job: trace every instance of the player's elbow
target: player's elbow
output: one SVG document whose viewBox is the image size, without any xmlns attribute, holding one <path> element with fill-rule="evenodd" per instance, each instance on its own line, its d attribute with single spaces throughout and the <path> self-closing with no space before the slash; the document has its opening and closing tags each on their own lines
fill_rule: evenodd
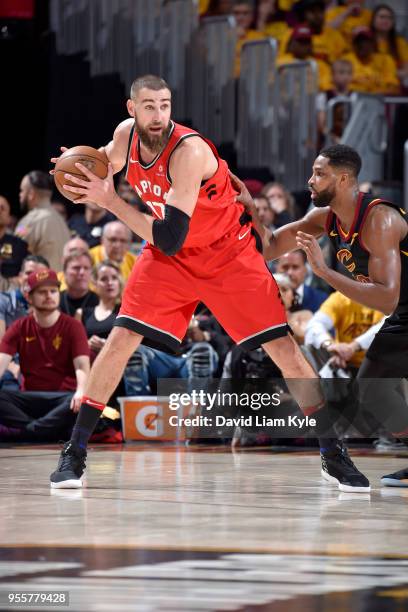
<svg viewBox="0 0 408 612">
<path fill-rule="evenodd" d="M 394 291 L 390 292 L 390 293 L 387 300 L 384 300 L 383 304 L 382 302 L 382 307 L 380 310 L 385 313 L 384 314 L 388 316 L 392 314 L 395 310 L 398 304 L 399 300 L 399 288 L 398 291 Z"/>
<path fill-rule="evenodd" d="M 166 255 L 173 256 L 179 252 L 183 246 L 189 230 L 190 217 L 185 213 L 179 209 L 173 206 L 166 206 L 165 217 L 163 220 L 154 220 L 152 227 L 153 242 L 155 246 Z"/>
</svg>

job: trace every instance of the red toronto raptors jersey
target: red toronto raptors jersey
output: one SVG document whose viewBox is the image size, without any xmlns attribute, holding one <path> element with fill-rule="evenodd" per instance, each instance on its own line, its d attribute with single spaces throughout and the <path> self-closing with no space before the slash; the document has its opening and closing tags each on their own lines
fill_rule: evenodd
<svg viewBox="0 0 408 612">
<path fill-rule="evenodd" d="M 211 244 L 229 232 L 233 226 L 239 223 L 239 219 L 243 211 L 243 206 L 235 201 L 236 192 L 232 186 L 228 173 L 228 167 L 226 162 L 220 158 L 214 145 L 203 137 L 196 131 L 171 121 L 171 129 L 168 143 L 162 151 L 148 164 L 143 163 L 140 153 L 140 146 L 138 134 L 133 127 L 130 135 L 126 177 L 129 183 L 135 190 L 144 203 L 151 209 L 153 216 L 159 219 L 163 219 L 168 191 L 171 187 L 171 179 L 169 171 L 169 164 L 172 153 L 186 139 L 190 137 L 201 137 L 210 147 L 218 161 L 218 169 L 212 177 L 204 181 L 200 189 L 196 205 L 191 219 L 189 231 L 182 248 L 201 247 Z"/>
</svg>

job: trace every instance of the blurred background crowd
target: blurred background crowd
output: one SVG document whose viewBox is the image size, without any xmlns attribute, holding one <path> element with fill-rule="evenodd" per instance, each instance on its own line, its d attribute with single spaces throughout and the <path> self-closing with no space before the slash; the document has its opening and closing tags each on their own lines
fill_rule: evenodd
<svg viewBox="0 0 408 612">
<path fill-rule="evenodd" d="M 111 214 L 93 204 L 73 205 L 54 189 L 48 159 L 57 153 L 59 145 L 87 144 L 98 147 L 109 140 L 114 126 L 125 117 L 126 80 L 111 60 L 121 45 L 115 43 L 115 18 L 130 19 L 130 14 L 116 12 L 114 0 L 104 7 L 104 29 L 98 32 L 107 49 L 110 33 L 110 68 L 95 69 L 93 53 L 85 52 L 87 33 L 70 31 L 69 14 L 54 2 L 0 1 L 0 50 L 3 60 L 5 157 L 0 185 L 0 440 L 56 441 L 69 435 L 89 368 L 107 338 L 120 305 L 122 289 L 144 244 Z M 371 138 L 366 159 L 373 161 L 360 190 L 392 196 L 404 208 L 404 143 L 408 138 L 408 40 L 408 7 L 396 0 L 382 3 L 359 0 L 259 0 L 255 2 L 224 0 L 184 1 L 185 16 L 192 14 L 192 40 L 208 53 L 208 35 L 219 35 L 212 41 L 219 53 L 233 49 L 233 55 L 205 59 L 206 69 L 218 62 L 222 73 L 207 72 L 219 89 L 218 110 L 221 128 L 195 119 L 189 98 L 188 62 L 183 54 L 182 78 L 174 70 L 167 76 L 165 63 L 154 64 L 155 45 L 150 41 L 152 58 L 133 66 L 133 78 L 160 66 L 179 99 L 182 91 L 184 102 L 175 104 L 174 119 L 190 124 L 213 139 L 234 170 L 243 178 L 255 201 L 262 223 L 273 230 L 301 217 L 310 205 L 306 184 L 312 161 L 322 144 L 344 141 L 348 129 L 353 135 L 367 109 L 381 103 L 378 126 L 364 124 L 363 129 Z M 323 376 L 354 376 L 383 318 L 382 314 L 353 302 L 314 278 L 302 251 L 295 251 L 268 265 L 277 280 L 294 334 L 309 360 Z M 280 373 L 259 349 L 246 353 L 234 345 L 203 303 L 193 318 L 179 354 L 172 356 L 156 347 L 143 346 L 131 357 L 121 382 L 109 404 L 115 409 L 118 396 L 155 395 L 157 378 L 279 378 Z M 278 101 L 278 117 L 266 117 L 275 103 L 267 96 L 275 92 L 272 75 L 283 74 L 292 63 L 316 74 L 311 115 L 305 118 L 300 97 L 301 130 L 306 121 L 309 138 L 306 142 L 270 141 L 259 157 L 244 163 L 242 124 L 246 121 L 245 100 L 259 101 L 254 120 L 277 132 L 284 119 L 282 100 Z M 261 60 L 245 55 L 244 47 L 255 42 L 273 44 L 272 72 L 258 75 L 245 99 L 249 62 Z M 120 421 L 107 412 L 94 436 L 94 441 L 122 442 Z M 143 205 L 122 174 L 116 177 L 118 195 L 143 210 Z M 232 139 L 222 129 L 227 123 L 224 93 L 235 109 Z M 247 432 L 236 431 L 234 445 L 256 444 L 260 440 Z M 86 16 L 103 0 L 96 0 L 74 18 L 87 29 Z M 294 183 L 294 165 L 306 147 L 305 166 Z M 181 3 L 169 1 L 155 4 L 164 12 Z M 323 239 L 322 246 L 331 266 L 337 265 Z M 211 99 L 203 111 L 214 112 Z M 141 20 L 151 19 L 140 9 Z M 257 92 L 267 87 L 265 99 Z M 232 42 L 222 38 L 232 32 Z M 288 163 L 282 168 L 280 157 Z"/>
</svg>

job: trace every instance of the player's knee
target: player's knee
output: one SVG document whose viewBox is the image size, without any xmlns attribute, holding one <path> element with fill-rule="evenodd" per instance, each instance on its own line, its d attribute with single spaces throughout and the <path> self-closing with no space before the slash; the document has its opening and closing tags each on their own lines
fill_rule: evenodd
<svg viewBox="0 0 408 612">
<path fill-rule="evenodd" d="M 143 336 L 124 327 L 114 327 L 110 333 L 106 343 L 105 348 L 109 351 L 109 355 L 112 357 L 116 354 L 123 356 L 128 354 L 131 355 L 138 347 L 143 339 Z"/>
</svg>

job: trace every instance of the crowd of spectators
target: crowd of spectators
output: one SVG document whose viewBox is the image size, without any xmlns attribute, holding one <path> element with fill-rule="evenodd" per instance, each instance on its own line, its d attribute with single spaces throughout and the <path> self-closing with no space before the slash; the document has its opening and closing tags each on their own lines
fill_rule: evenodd
<svg viewBox="0 0 408 612">
<path fill-rule="evenodd" d="M 278 42 L 278 66 L 304 60 L 314 60 L 317 66 L 320 95 L 317 102 L 319 135 L 323 145 L 327 135 L 333 142 L 340 137 L 346 122 L 344 106 L 336 106 L 332 129 L 327 133 L 326 119 L 327 101 L 336 96 L 348 96 L 354 92 L 388 95 L 406 94 L 408 89 L 408 40 L 399 30 L 395 12 L 390 4 L 378 2 L 374 9 L 367 8 L 363 0 L 200 0 L 200 16 L 232 15 L 235 19 L 237 36 L 234 75 L 239 77 L 241 50 L 245 43 L 270 37 Z"/>
<path fill-rule="evenodd" d="M 108 337 L 120 306 L 122 290 L 143 245 L 124 224 L 94 205 L 81 206 L 52 200 L 52 186 L 47 173 L 35 170 L 22 179 L 20 195 L 20 218 L 14 231 L 10 218 L 10 203 L 0 196 L 0 276 L 2 291 L 0 295 L 0 441 L 57 441 L 69 436 L 90 366 Z M 367 343 L 359 342 L 349 334 L 352 327 L 359 337 L 380 319 L 380 313 L 368 313 L 358 305 L 344 304 L 336 293 L 329 297 L 330 288 L 320 286 L 308 267 L 304 252 L 299 250 L 285 255 L 275 262 L 268 264 L 277 281 L 295 339 L 300 345 L 309 344 L 311 361 L 316 368 L 321 364 L 315 353 L 323 348 L 323 359 L 353 372 Z M 118 407 L 118 397 L 157 394 L 157 378 L 209 379 L 228 376 L 228 372 L 239 372 L 244 376 L 250 367 L 250 378 L 280 376 L 280 372 L 261 349 L 247 353 L 236 347 L 206 307 L 202 303 L 194 315 L 178 355 L 170 355 L 156 347 L 142 345 L 131 357 L 119 384 L 109 401 L 109 407 Z M 256 193 L 254 197 L 262 222 L 271 229 L 278 228 L 302 216 L 294 197 L 282 184 L 252 180 L 247 183 Z M 123 441 L 119 421 L 103 417 L 95 435 L 96 441 L 117 442 Z M 126 189 L 120 176 L 117 183 L 122 195 L 138 204 L 133 193 Z M 349 310 L 347 324 L 341 324 L 336 316 Z M 240 444 L 241 432 L 234 436 L 234 445 Z"/>
<path fill-rule="evenodd" d="M 93 204 L 79 206 L 53 199 L 53 183 L 48 173 L 34 170 L 22 177 L 19 196 L 20 212 L 17 219 L 12 216 L 10 203 L 0 194 L 0 439 L 49 440 L 68 436 L 80 394 L 90 365 L 105 343 L 119 309 L 122 291 L 143 244 L 128 228 L 111 214 Z M 315 60 L 319 73 L 320 93 L 317 99 L 318 124 L 322 145 L 327 134 L 326 114 L 328 103 L 335 96 L 348 97 L 353 91 L 383 94 L 403 93 L 408 83 L 408 41 L 397 31 L 394 11 L 389 5 L 379 4 L 371 11 L 359 0 L 338 2 L 327 0 L 261 0 L 257 2 L 224 0 L 200 0 L 200 15 L 232 15 L 236 21 L 238 38 L 235 73 L 239 74 L 240 49 L 248 41 L 272 37 L 279 43 L 279 64 L 306 59 Z M 316 369 L 326 364 L 333 369 L 341 368 L 354 375 L 380 318 L 380 313 L 368 312 L 325 287 L 311 274 L 303 251 L 296 251 L 267 266 L 277 279 L 295 339 L 303 346 Z M 235 347 L 209 311 L 201 304 L 190 325 L 179 354 L 174 356 L 144 345 L 132 356 L 109 405 L 117 406 L 117 396 L 155 394 L 158 377 L 207 378 L 225 376 L 233 370 L 242 373 L 249 364 L 254 377 L 271 367 L 261 348 L 249 356 Z M 250 180 L 246 183 L 253 196 L 262 223 L 272 231 L 300 217 L 305 207 L 281 183 Z M 345 108 L 337 104 L 329 138 L 339 140 L 345 123 Z M 117 191 L 122 198 L 143 209 L 143 204 L 121 175 L 117 182 Z M 120 441 L 117 429 L 104 440 Z"/>
</svg>

